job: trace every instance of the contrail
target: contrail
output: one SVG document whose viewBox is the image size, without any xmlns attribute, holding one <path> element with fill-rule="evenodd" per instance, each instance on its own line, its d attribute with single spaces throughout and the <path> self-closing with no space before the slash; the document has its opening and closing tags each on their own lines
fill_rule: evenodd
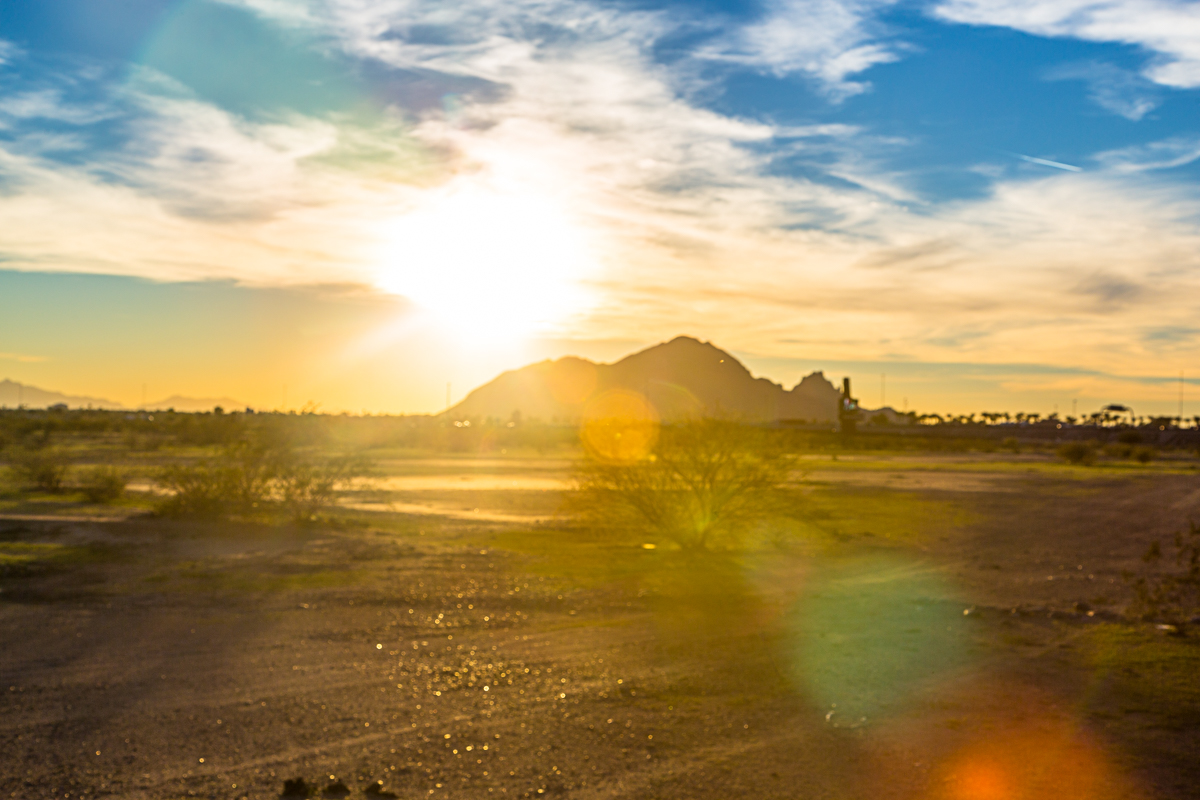
<svg viewBox="0 0 1200 800">
<path fill-rule="evenodd" d="M 1027 162 L 1073 172 L 1083 172 L 1082 168 L 1076 166 L 1054 161 L 1029 156 L 1020 154 L 1013 154 L 1018 158 Z"/>
</svg>

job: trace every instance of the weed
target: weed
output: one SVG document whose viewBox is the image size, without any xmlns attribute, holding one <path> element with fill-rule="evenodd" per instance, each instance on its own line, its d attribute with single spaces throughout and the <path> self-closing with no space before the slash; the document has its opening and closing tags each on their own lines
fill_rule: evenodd
<svg viewBox="0 0 1200 800">
<path fill-rule="evenodd" d="M 90 503 L 110 503 L 120 498 L 125 492 L 127 481 L 127 477 L 124 472 L 114 466 L 101 465 L 90 468 L 86 471 L 79 485 L 81 491 Z"/>
<path fill-rule="evenodd" d="M 50 448 L 20 450 L 15 455 L 12 465 L 20 479 L 42 491 L 53 493 L 61 492 L 65 483 L 69 462 L 60 451 Z"/>
<path fill-rule="evenodd" d="M 1095 450 L 1090 444 L 1082 442 L 1071 442 L 1060 446 L 1057 450 L 1057 455 L 1072 464 L 1081 465 L 1091 465 L 1095 459 Z"/>
<path fill-rule="evenodd" d="M 1137 596 L 1134 608 L 1148 619 L 1164 619 L 1181 622 L 1200 612 L 1200 526 L 1190 521 L 1187 532 L 1179 531 L 1174 536 L 1175 553 L 1173 561 L 1181 570 L 1166 572 L 1155 570 L 1152 574 L 1137 576 L 1127 572 L 1124 577 L 1132 584 Z M 1149 570 L 1163 559 L 1162 547 L 1158 541 L 1153 541 L 1142 558 Z"/>
<path fill-rule="evenodd" d="M 735 544 L 758 523 L 792 511 L 797 498 L 783 489 L 793 465 L 782 449 L 758 429 L 722 420 L 706 419 L 662 428 L 655 437 L 642 430 L 614 430 L 608 438 L 619 445 L 619 458 L 588 443 L 588 453 L 577 468 L 577 490 L 568 503 L 573 511 L 603 528 L 621 529 L 671 540 L 685 550 L 704 550 L 712 546 Z M 635 441 L 646 449 L 632 457 L 623 450 Z"/>
</svg>

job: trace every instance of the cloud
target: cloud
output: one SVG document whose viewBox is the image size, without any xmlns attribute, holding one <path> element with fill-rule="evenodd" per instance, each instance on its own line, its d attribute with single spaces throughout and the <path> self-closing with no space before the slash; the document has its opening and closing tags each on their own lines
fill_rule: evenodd
<svg viewBox="0 0 1200 800">
<path fill-rule="evenodd" d="M 279 24 L 310 26 L 324 47 L 336 48 L 364 68 L 424 80 L 434 101 L 407 106 L 385 93 L 369 114 L 280 112 L 254 120 L 207 101 L 162 74 L 143 67 L 96 108 L 118 115 L 129 137 L 84 159 L 64 160 L 15 140 L 0 142 L 0 170 L 15 188 L 0 195 L 1 247 L 8 267 L 131 274 L 165 280 L 229 278 L 252 284 L 378 283 L 397 259 L 384 249 L 395 221 L 460 187 L 552 207 L 587 235 L 599 268 L 583 278 L 596 300 L 594 308 L 561 324 L 563 336 L 650 341 L 704 324 L 705 335 L 735 349 L 793 354 L 795 340 L 828 358 L 886 357 L 899 341 L 912 342 L 910 358 L 943 359 L 951 342 L 961 359 L 1002 360 L 1019 351 L 1042 363 L 1081 363 L 1144 371 L 1149 345 L 1127 331 L 1190 324 L 1200 287 L 1200 200 L 1192 187 L 1155 180 L 1148 167 L 1190 157 L 1186 140 L 1107 154 L 1087 173 L 1064 172 L 996 181 L 982 199 L 927 203 L 875 156 L 890 144 L 859 126 L 782 127 L 716 112 L 697 101 L 707 87 L 692 62 L 662 63 L 655 48 L 684 24 L 658 12 L 623 12 L 577 0 L 443 3 L 430 0 L 332 0 L 302 6 L 254 1 L 255 14 L 288 13 Z M 874 37 L 866 4 L 850 4 L 828 44 L 797 47 L 811 61 L 787 60 L 787 46 L 756 62 L 845 82 L 858 73 L 827 65 Z M 811 166 L 812 179 L 781 174 L 782 158 Z M 816 20 L 833 6 L 810 3 Z M 720 42 L 752 42 L 735 32 Z"/>
<path fill-rule="evenodd" d="M 1152 83 L 1143 77 L 1110 64 L 1098 62 L 1087 63 L 1062 65 L 1049 71 L 1046 76 L 1050 80 L 1082 80 L 1088 87 L 1089 97 L 1100 106 L 1131 121 L 1138 121 L 1160 104 Z"/>
<path fill-rule="evenodd" d="M 89 125 L 112 115 L 110 111 L 82 104 L 64 101 L 59 91 L 52 89 L 37 90 L 13 94 L 0 99 L 0 117 L 21 120 L 45 120 L 68 123 L 74 125 Z"/>
<path fill-rule="evenodd" d="M 1075 294 L 1094 298 L 1100 308 L 1108 310 L 1135 302 L 1146 295 L 1145 287 L 1128 279 L 1111 275 L 1099 274 L 1088 276 L 1072 288 Z"/>
<path fill-rule="evenodd" d="M 1187 165 L 1200 158 L 1200 137 L 1173 137 L 1164 140 L 1107 151 L 1097 155 L 1096 159 L 1114 172 L 1135 172 L 1173 168 Z"/>
<path fill-rule="evenodd" d="M 47 357 L 24 354 L 0 352 L 0 360 L 4 360 L 15 361 L 21 363 L 39 363 L 48 361 Z"/>
<path fill-rule="evenodd" d="M 900 45 L 887 41 L 888 33 L 876 20 L 879 11 L 894 4 L 897 0 L 777 0 L 767 4 L 763 19 L 717 39 L 700 50 L 698 57 L 748 66 L 778 76 L 804 74 L 815 80 L 833 99 L 841 99 L 868 90 L 869 84 L 848 79 L 878 64 L 893 62 L 898 59 Z"/>
<path fill-rule="evenodd" d="M 1154 55 L 1142 74 L 1154 83 L 1179 88 L 1194 88 L 1200 86 L 1200 5 L 1188 0 L 941 0 L 933 10 L 934 15 L 944 20 L 963 24 L 1001 26 L 1040 36 L 1067 37 L 1096 42 L 1115 42 L 1137 46 Z"/>
<path fill-rule="evenodd" d="M 1142 335 L 1143 340 L 1150 342 L 1159 342 L 1169 344 L 1194 342 L 1200 334 L 1200 328 L 1189 326 L 1167 326 L 1153 328 L 1145 331 Z"/>
</svg>

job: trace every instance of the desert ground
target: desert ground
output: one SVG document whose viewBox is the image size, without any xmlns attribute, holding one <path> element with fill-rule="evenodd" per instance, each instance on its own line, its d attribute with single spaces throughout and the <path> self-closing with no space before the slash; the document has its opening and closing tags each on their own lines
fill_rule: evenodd
<svg viewBox="0 0 1200 800">
<path fill-rule="evenodd" d="M 181 521 L 150 516 L 135 502 L 103 507 L 7 491 L 0 508 L 0 798 L 276 798 L 288 789 L 317 796 L 432 798 L 880 798 L 1188 798 L 1200 792 L 1200 638 L 1127 615 L 1134 593 L 1124 574 L 1146 570 L 1141 554 L 1200 516 L 1200 482 L 1194 458 L 1072 467 L 1048 453 L 905 453 L 805 455 L 796 476 L 802 524 L 763 528 L 742 552 L 686 555 L 662 542 L 616 541 L 579 530 L 559 513 L 570 470 L 569 455 L 381 453 L 374 482 L 342 497 L 337 512 L 309 524 Z"/>
</svg>

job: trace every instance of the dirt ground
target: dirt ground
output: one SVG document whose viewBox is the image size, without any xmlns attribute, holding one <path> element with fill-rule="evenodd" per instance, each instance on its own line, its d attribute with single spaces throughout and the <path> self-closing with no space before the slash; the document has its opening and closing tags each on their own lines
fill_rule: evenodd
<svg viewBox="0 0 1200 800">
<path fill-rule="evenodd" d="M 562 463 L 405 463 L 384 486 L 330 523 L 305 527 L 13 514 L 0 526 L 0 798 L 275 798 L 297 777 L 317 796 L 345 785 L 353 797 L 458 798 L 537 797 L 675 799 L 694 798 L 1189 798 L 1200 792 L 1200 636 L 1175 636 L 1123 616 L 1133 594 L 1122 572 L 1143 569 L 1142 552 L 1200 516 L 1200 478 L 1185 468 L 1090 470 L 1026 459 L 956 458 L 814 462 L 806 472 L 804 501 L 813 524 L 798 532 L 767 532 L 747 553 L 696 558 L 648 543 L 599 541 L 556 521 Z"/>
</svg>

